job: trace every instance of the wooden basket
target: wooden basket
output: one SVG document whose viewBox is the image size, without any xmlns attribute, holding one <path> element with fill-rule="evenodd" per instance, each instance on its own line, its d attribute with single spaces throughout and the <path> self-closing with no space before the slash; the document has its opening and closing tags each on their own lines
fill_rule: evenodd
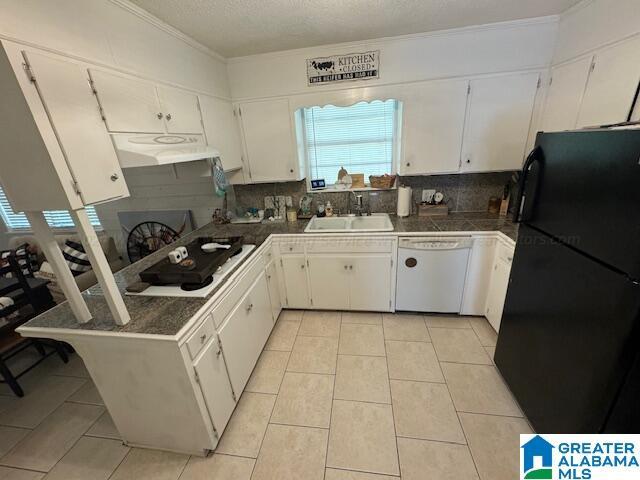
<svg viewBox="0 0 640 480">
<path fill-rule="evenodd" d="M 369 176 L 370 186 L 373 188 L 387 189 L 392 188 L 394 184 L 396 179 L 396 175 L 392 175 L 374 176 Z"/>
</svg>

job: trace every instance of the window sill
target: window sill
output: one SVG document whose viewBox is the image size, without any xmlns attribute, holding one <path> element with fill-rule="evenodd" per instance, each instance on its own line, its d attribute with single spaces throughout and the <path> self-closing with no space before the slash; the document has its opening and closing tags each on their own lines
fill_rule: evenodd
<svg viewBox="0 0 640 480">
<path fill-rule="evenodd" d="M 394 186 L 390 188 L 379 188 L 367 187 L 344 189 L 339 189 L 331 187 L 326 188 L 322 189 L 307 189 L 307 193 L 336 193 L 359 192 L 371 192 L 386 191 L 397 190 L 397 186 Z"/>
</svg>

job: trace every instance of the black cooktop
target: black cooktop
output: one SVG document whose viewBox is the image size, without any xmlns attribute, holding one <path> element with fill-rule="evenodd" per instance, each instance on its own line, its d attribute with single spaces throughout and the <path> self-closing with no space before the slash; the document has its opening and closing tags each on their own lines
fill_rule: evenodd
<svg viewBox="0 0 640 480">
<path fill-rule="evenodd" d="M 187 245 L 188 257 L 177 264 L 172 264 L 166 256 L 161 260 L 139 274 L 141 281 L 155 285 L 165 285 L 180 284 L 187 290 L 205 286 L 212 281 L 212 274 L 229 259 L 241 251 L 243 243 L 243 236 L 219 238 L 211 237 L 199 237 Z M 217 243 L 231 246 L 227 249 L 219 249 L 209 253 L 202 251 L 201 246 L 207 243 Z"/>
</svg>

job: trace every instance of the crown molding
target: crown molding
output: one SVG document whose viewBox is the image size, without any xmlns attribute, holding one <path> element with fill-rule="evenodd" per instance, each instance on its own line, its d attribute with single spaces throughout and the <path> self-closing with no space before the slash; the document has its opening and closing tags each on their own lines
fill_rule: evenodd
<svg viewBox="0 0 640 480">
<path fill-rule="evenodd" d="M 251 61 L 304 54 L 313 55 L 321 49 L 324 50 L 348 48 L 359 48 L 363 47 L 370 48 L 385 44 L 415 40 L 416 39 L 458 35 L 463 33 L 487 31 L 514 28 L 531 25 L 559 23 L 560 15 L 546 16 L 477 25 L 419 33 L 387 37 L 381 37 L 365 40 L 321 45 L 296 49 L 284 50 L 273 52 L 269 52 L 251 55 L 227 58 L 227 64 L 240 63 Z"/>
<path fill-rule="evenodd" d="M 134 15 L 157 28 L 169 34 L 179 40 L 219 61 L 226 63 L 227 59 L 218 53 L 189 36 L 143 9 L 127 0 L 108 0 L 113 4 Z"/>
</svg>

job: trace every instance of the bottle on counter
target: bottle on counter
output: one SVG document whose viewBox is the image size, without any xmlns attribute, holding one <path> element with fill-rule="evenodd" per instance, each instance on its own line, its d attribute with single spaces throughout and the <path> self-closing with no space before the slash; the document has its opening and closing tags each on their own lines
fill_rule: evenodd
<svg viewBox="0 0 640 480">
<path fill-rule="evenodd" d="M 333 215 L 333 208 L 330 201 L 328 201 L 325 207 L 325 213 L 327 217 L 332 217 Z"/>
</svg>

